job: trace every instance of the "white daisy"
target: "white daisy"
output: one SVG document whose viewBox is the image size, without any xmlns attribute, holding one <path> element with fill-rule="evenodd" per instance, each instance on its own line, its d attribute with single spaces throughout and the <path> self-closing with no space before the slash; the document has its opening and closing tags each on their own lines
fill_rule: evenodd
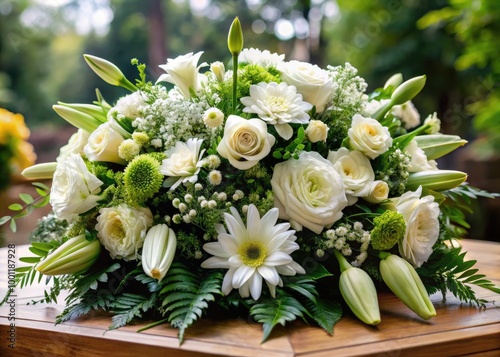
<svg viewBox="0 0 500 357">
<path fill-rule="evenodd" d="M 201 266 L 208 269 L 219 268 L 228 269 L 222 284 L 222 292 L 227 295 L 233 289 L 239 289 L 240 296 L 245 298 L 251 295 L 255 301 L 260 297 L 262 289 L 262 278 L 266 283 L 272 296 L 275 297 L 276 286 L 284 286 L 280 274 L 292 276 L 297 273 L 304 274 L 305 270 L 291 258 L 290 254 L 299 248 L 293 230 L 289 230 L 291 224 L 287 223 L 276 224 L 280 210 L 274 208 L 269 211 L 261 218 L 255 204 L 248 207 L 247 223 L 246 227 L 238 212 L 234 207 L 230 208 L 231 214 L 225 213 L 225 221 L 229 234 L 222 225 L 217 225 L 218 242 L 207 243 L 203 246 L 204 250 L 214 256 L 202 262 Z"/>
<path fill-rule="evenodd" d="M 274 82 L 268 83 L 263 82 L 256 85 L 251 85 L 250 90 L 250 97 L 245 97 L 241 98 L 241 103 L 245 106 L 243 112 L 256 114 L 263 120 L 270 124 L 274 125 L 276 130 L 281 137 L 287 140 L 291 138 L 293 131 L 289 123 L 295 123 L 308 124 L 310 116 L 307 112 L 312 109 L 312 104 L 304 101 L 301 94 L 297 93 L 296 87 L 287 85 L 285 82 L 278 84 Z"/>
</svg>

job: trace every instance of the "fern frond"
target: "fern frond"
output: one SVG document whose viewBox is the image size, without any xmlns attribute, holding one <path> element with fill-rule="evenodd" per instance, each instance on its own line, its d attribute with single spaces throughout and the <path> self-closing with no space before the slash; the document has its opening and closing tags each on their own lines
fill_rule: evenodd
<svg viewBox="0 0 500 357">
<path fill-rule="evenodd" d="M 68 304 L 61 314 L 56 317 L 56 324 L 58 324 L 88 313 L 91 311 L 104 310 L 105 312 L 114 300 L 114 295 L 108 290 L 102 289 L 104 290 L 90 290 L 85 293 L 78 302 L 70 305 Z"/>
<path fill-rule="evenodd" d="M 307 308 L 310 312 L 315 322 L 327 332 L 327 333 L 332 334 L 334 325 L 341 319 L 342 315 L 342 308 L 341 304 L 336 301 L 332 299 L 318 298 L 316 304 L 311 301 L 306 303 Z"/>
<path fill-rule="evenodd" d="M 307 310 L 298 300 L 291 296 L 287 295 L 275 298 L 268 298 L 263 300 L 257 304 L 253 305 L 250 310 L 250 315 L 253 316 L 256 321 L 263 324 L 263 335 L 262 342 L 266 341 L 270 335 L 273 329 L 278 323 L 284 326 L 287 321 L 294 321 L 298 317 L 304 318 L 304 314 L 307 314 Z"/>
<path fill-rule="evenodd" d="M 112 318 L 112 323 L 109 329 L 115 329 L 124 326 L 137 317 L 141 318 L 143 314 L 155 306 L 155 302 L 158 294 L 152 294 L 149 296 L 138 295 L 138 294 L 125 293 L 117 298 L 110 305 L 111 310 L 116 314 Z"/>
<path fill-rule="evenodd" d="M 160 299 L 162 302 L 162 312 L 164 316 L 168 316 L 168 320 L 172 326 L 179 329 L 179 340 L 182 344 L 184 335 L 186 329 L 202 316 L 203 312 L 207 309 L 209 301 L 215 301 L 215 295 L 222 295 L 220 289 L 222 281 L 222 274 L 218 271 L 212 271 L 207 275 L 202 277 L 192 273 L 189 268 L 182 264 L 177 262 L 172 265 L 167 274 L 161 283 L 163 287 L 159 294 Z"/>
</svg>

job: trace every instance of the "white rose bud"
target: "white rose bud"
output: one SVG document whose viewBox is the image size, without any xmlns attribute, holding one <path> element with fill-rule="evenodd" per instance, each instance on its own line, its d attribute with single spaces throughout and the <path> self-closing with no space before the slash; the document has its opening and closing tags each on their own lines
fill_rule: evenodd
<svg viewBox="0 0 500 357">
<path fill-rule="evenodd" d="M 218 80 L 222 82 L 224 81 L 225 73 L 225 67 L 223 63 L 219 61 L 215 61 L 217 62 L 213 62 L 210 66 L 210 68 L 212 72 Z"/>
<path fill-rule="evenodd" d="M 319 142 L 321 141 L 326 142 L 327 137 L 329 129 L 329 127 L 323 122 L 319 120 L 311 120 L 309 123 L 308 127 L 306 128 L 305 133 L 309 141 L 313 143 Z"/>
<path fill-rule="evenodd" d="M 370 191 L 368 195 L 369 196 L 364 197 L 365 200 L 371 203 L 376 204 L 384 201 L 389 198 L 388 197 L 389 193 L 389 188 L 388 184 L 384 181 L 375 181 L 370 184 Z"/>
</svg>

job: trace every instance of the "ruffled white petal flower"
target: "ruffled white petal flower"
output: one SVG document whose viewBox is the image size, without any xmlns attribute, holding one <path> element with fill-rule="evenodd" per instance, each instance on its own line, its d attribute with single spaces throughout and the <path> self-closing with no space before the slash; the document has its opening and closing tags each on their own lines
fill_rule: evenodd
<svg viewBox="0 0 500 357">
<path fill-rule="evenodd" d="M 307 112 L 312 109 L 312 104 L 303 101 L 301 94 L 297 93 L 296 87 L 287 85 L 285 82 L 278 84 L 274 82 L 270 83 L 266 83 L 262 82 L 257 85 L 250 85 L 250 97 L 245 97 L 241 98 L 241 103 L 245 105 L 243 112 L 256 114 L 263 120 L 270 124 L 275 125 L 275 128 L 280 136 L 287 140 L 292 136 L 293 131 L 289 123 L 293 123 L 308 124 L 310 116 Z"/>
<path fill-rule="evenodd" d="M 256 64 L 261 66 L 265 68 L 276 67 L 283 61 L 285 56 L 282 54 L 280 55 L 275 53 L 271 53 L 267 50 L 262 51 L 258 49 L 252 48 L 247 49 L 243 49 L 239 55 L 239 62 L 244 63 L 252 64 Z"/>
<path fill-rule="evenodd" d="M 231 207 L 231 214 L 225 213 L 225 221 L 229 234 L 221 225 L 217 229 L 219 234 L 217 242 L 206 243 L 203 247 L 205 251 L 214 256 L 204 261 L 201 266 L 208 269 L 221 268 L 228 269 L 222 284 L 222 292 L 227 295 L 234 289 L 239 289 L 240 296 L 247 297 L 251 295 L 254 300 L 258 300 L 262 291 L 262 278 L 266 283 L 272 296 L 275 296 L 276 286 L 282 286 L 280 274 L 287 275 L 303 274 L 306 272 L 298 263 L 294 262 L 290 254 L 300 248 L 296 242 L 295 230 L 289 230 L 291 224 L 287 223 L 276 224 L 279 214 L 278 209 L 274 208 L 269 211 L 261 218 L 257 209 L 254 205 L 250 205 L 248 209 L 247 222 L 246 226 L 235 208 Z"/>
<path fill-rule="evenodd" d="M 201 150 L 202 139 L 193 138 L 188 140 L 186 143 L 182 142 L 177 142 L 175 146 L 166 153 L 168 159 L 164 159 L 160 168 L 160 172 L 168 177 L 165 181 L 164 186 L 173 190 L 183 182 L 189 181 L 195 183 L 198 178 L 197 176 L 203 163 L 200 161 L 205 150 Z"/>
</svg>

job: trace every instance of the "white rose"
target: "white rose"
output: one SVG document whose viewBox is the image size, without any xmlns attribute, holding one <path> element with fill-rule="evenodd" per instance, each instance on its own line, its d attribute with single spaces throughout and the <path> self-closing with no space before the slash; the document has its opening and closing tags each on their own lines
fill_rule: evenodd
<svg viewBox="0 0 500 357">
<path fill-rule="evenodd" d="M 64 161 L 72 154 L 83 154 L 83 150 L 88 141 L 90 134 L 86 131 L 82 129 L 78 129 L 78 131 L 73 134 L 68 141 L 67 145 L 61 147 L 60 152 L 56 160 L 58 162 Z"/>
<path fill-rule="evenodd" d="M 417 141 L 413 139 L 404 149 L 406 153 L 410 154 L 411 158 L 411 165 L 408 172 L 416 172 L 433 170 L 437 170 L 437 164 L 435 160 L 428 160 L 426 155 L 424 151 L 418 146 Z"/>
<path fill-rule="evenodd" d="M 202 67 L 207 66 L 207 63 L 198 64 L 200 58 L 203 52 L 201 51 L 193 55 L 192 52 L 178 57 L 174 59 L 167 59 L 167 64 L 158 66 L 168 73 L 160 76 L 157 82 L 166 81 L 177 86 L 181 94 L 187 99 L 191 98 L 190 88 L 195 92 L 198 91 L 200 82 L 203 77 L 199 75 L 199 69 Z"/>
<path fill-rule="evenodd" d="M 350 151 L 346 148 L 341 147 L 338 151 L 329 151 L 328 160 L 332 163 L 334 168 L 341 176 L 345 186 L 347 194 L 358 197 L 366 197 L 370 192 L 370 184 L 374 181 L 375 176 L 369 159 L 359 151 Z"/>
<path fill-rule="evenodd" d="M 370 187 L 370 191 L 368 195 L 369 196 L 364 197 L 365 200 L 371 203 L 372 203 L 376 204 L 388 199 L 389 192 L 389 188 L 388 184 L 384 181 L 375 181 L 371 183 Z"/>
<path fill-rule="evenodd" d="M 293 228 L 300 231 L 303 226 L 318 234 L 326 227 L 330 226 L 342 217 L 342 210 L 346 207 L 347 203 L 344 186 L 341 176 L 335 171 L 331 163 L 316 152 L 302 152 L 298 159 L 292 159 L 275 165 L 271 183 L 274 195 L 274 204 L 280 211 L 279 217 L 290 221 Z"/>
<path fill-rule="evenodd" d="M 113 128 L 110 121 L 100 125 L 90 136 L 87 143 L 84 148 L 84 153 L 90 161 L 99 161 L 116 163 L 124 165 L 127 162 L 121 158 L 118 153 L 119 147 L 124 140 L 124 138 Z"/>
<path fill-rule="evenodd" d="M 316 111 L 319 113 L 323 112 L 333 91 L 333 82 L 326 71 L 315 65 L 309 63 L 297 61 L 279 63 L 278 69 L 281 73 L 281 79 L 290 85 L 294 85 L 299 93 L 303 96 L 304 100 L 316 106 Z"/>
<path fill-rule="evenodd" d="M 206 150 L 200 150 L 203 139 L 190 138 L 186 143 L 182 142 L 177 142 L 174 147 L 173 147 L 166 152 L 167 158 L 163 160 L 160 168 L 160 172 L 168 177 L 165 182 L 165 187 L 170 187 L 170 190 L 173 190 L 183 182 L 190 182 L 195 183 L 198 179 L 197 175 L 199 172 L 202 165 L 201 157 Z"/>
<path fill-rule="evenodd" d="M 403 215 L 406 225 L 406 229 L 404 239 L 398 245 L 400 255 L 416 267 L 420 267 L 428 259 L 432 252 L 432 248 L 439 236 L 439 224 L 438 217 L 440 212 L 438 203 L 434 202 L 434 196 L 427 196 L 420 198 L 422 191 L 421 185 L 415 192 L 409 191 L 402 195 L 396 203 L 396 210 Z"/>
<path fill-rule="evenodd" d="M 223 62 L 217 61 L 215 62 L 213 62 L 210 66 L 211 72 L 214 74 L 218 81 L 224 81 L 225 71 L 225 67 Z"/>
<path fill-rule="evenodd" d="M 95 207 L 100 199 L 99 193 L 101 192 L 100 186 L 104 183 L 95 176 L 89 172 L 82 158 L 79 154 L 70 154 L 65 160 L 58 162 L 57 167 L 54 173 L 50 196 L 50 203 L 56 216 L 60 219 L 64 219 L 70 222 L 79 214 L 84 213 Z"/>
<path fill-rule="evenodd" d="M 309 123 L 308 127 L 306 128 L 305 133 L 307 137 L 310 142 L 315 143 L 321 141 L 326 142 L 327 137 L 329 128 L 325 123 L 319 120 L 311 120 Z"/>
<path fill-rule="evenodd" d="M 259 161 L 267 156 L 275 142 L 275 137 L 267 132 L 267 126 L 265 122 L 259 119 L 252 119 L 248 120 L 235 115 L 230 115 L 227 120 L 224 129 L 224 135 L 217 148 L 218 153 L 223 157 L 229 160 L 230 164 L 240 170 L 246 170 L 256 165 Z"/>
<path fill-rule="evenodd" d="M 409 101 L 401 105 L 396 105 L 392 108 L 391 113 L 396 117 L 400 119 L 404 125 L 404 129 L 410 129 L 415 127 L 420 124 L 420 115 L 411 101 Z"/>
<path fill-rule="evenodd" d="M 351 127 L 348 131 L 348 135 L 350 140 L 350 145 L 352 149 L 360 151 L 371 159 L 373 159 L 387 151 L 392 144 L 392 137 L 391 137 L 387 127 L 382 126 L 378 121 L 372 118 L 366 118 L 358 114 L 354 114 Z"/>
<path fill-rule="evenodd" d="M 116 207 L 104 208 L 100 209 L 95 228 L 98 232 L 98 237 L 113 259 L 117 258 L 127 260 L 136 260 L 138 256 L 138 251 L 143 245 L 147 230 L 153 224 L 153 216 L 149 208 L 137 207 L 139 208 L 132 208 L 125 205 L 120 205 Z"/>
</svg>

